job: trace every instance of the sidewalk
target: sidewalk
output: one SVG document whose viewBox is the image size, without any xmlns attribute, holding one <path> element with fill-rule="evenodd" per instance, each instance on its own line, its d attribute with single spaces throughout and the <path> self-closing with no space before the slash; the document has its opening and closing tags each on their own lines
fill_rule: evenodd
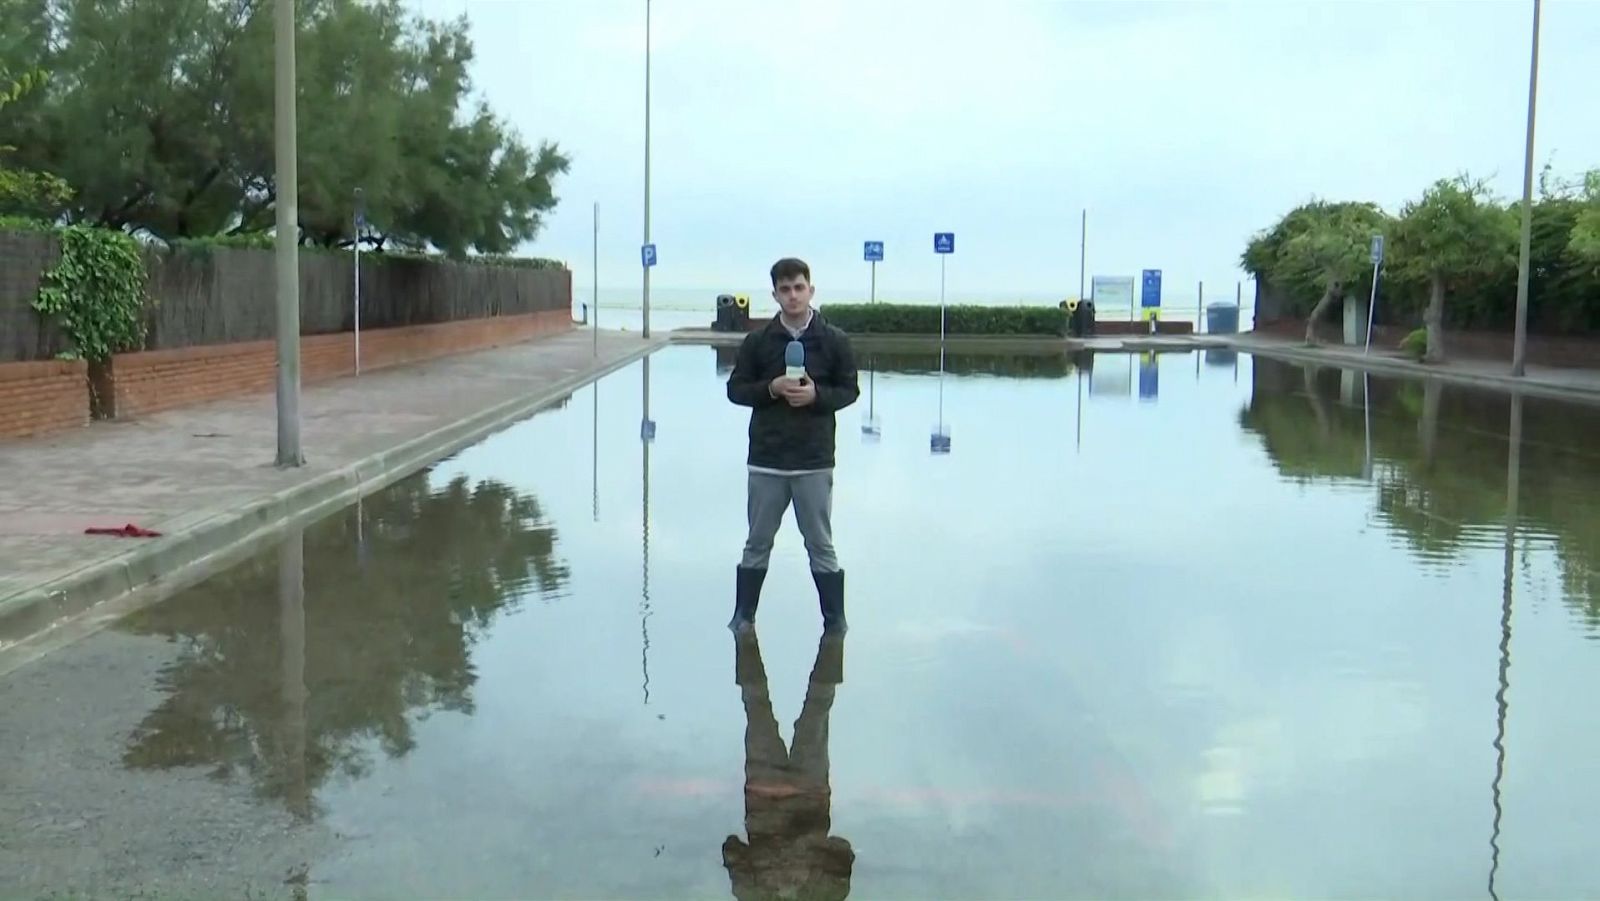
<svg viewBox="0 0 1600 901">
<path fill-rule="evenodd" d="M 303 387 L 301 406 L 305 467 L 281 471 L 273 465 L 276 447 L 275 397 L 271 392 L 179 409 L 127 422 L 100 422 L 81 430 L 40 439 L 0 442 L 0 465 L 5 487 L 0 493 L 0 650 L 98 604 L 147 586 L 178 587 L 211 572 L 224 556 L 293 517 L 322 515 L 459 449 L 666 343 L 623 333 L 600 333 L 598 357 L 593 352 L 593 332 L 579 329 L 559 336 Z M 88 527 L 118 527 L 131 523 L 164 533 L 159 539 L 85 536 Z"/>
<path fill-rule="evenodd" d="M 1361 349 L 1340 345 L 1321 345 L 1311 348 L 1298 341 L 1244 333 L 1231 337 L 1228 343 L 1241 352 L 1337 367 L 1359 369 L 1381 374 L 1435 379 L 1446 382 L 1590 404 L 1600 403 L 1600 360 L 1596 361 L 1597 368 L 1582 369 L 1528 366 L 1524 378 L 1511 377 L 1509 362 L 1478 359 L 1453 359 L 1437 365 L 1419 363 L 1394 351 L 1374 349 L 1368 354 Z"/>
</svg>

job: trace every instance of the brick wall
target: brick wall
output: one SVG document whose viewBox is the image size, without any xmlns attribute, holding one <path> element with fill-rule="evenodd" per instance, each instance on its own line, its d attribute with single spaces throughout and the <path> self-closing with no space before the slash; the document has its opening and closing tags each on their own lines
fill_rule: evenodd
<svg viewBox="0 0 1600 901">
<path fill-rule="evenodd" d="M 16 438 L 84 426 L 89 422 L 89 412 L 86 363 L 80 362 L 41 361 L 0 365 L 0 438 Z"/>
<path fill-rule="evenodd" d="M 276 383 L 276 345 L 271 340 L 116 355 L 112 366 L 116 418 L 127 418 L 201 402 L 272 390 Z M 500 316 L 425 325 L 362 331 L 361 344 L 362 372 L 519 342 L 572 329 L 570 311 L 560 309 L 513 316 Z M 311 383 L 354 374 L 354 338 L 350 333 L 304 337 L 301 343 L 302 382 Z"/>
</svg>

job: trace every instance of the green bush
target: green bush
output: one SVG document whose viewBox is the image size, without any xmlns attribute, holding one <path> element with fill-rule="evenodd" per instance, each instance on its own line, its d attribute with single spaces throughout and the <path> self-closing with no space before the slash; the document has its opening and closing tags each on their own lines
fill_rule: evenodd
<svg viewBox="0 0 1600 901">
<path fill-rule="evenodd" d="M 1426 328 L 1419 328 L 1408 334 L 1401 342 L 1400 349 L 1406 354 L 1416 360 L 1421 360 L 1426 354 L 1428 344 Z"/>
<path fill-rule="evenodd" d="M 997 306 L 960 305 L 945 307 L 945 332 L 952 335 L 1017 336 L 1063 336 L 1066 332 L 1066 313 L 1057 307 L 1037 306 Z M 830 323 L 852 334 L 936 335 L 940 332 L 940 310 L 939 306 L 879 303 L 875 304 L 827 304 L 821 309 Z"/>
<path fill-rule="evenodd" d="M 41 315 L 56 317 L 72 346 L 68 356 L 101 364 L 117 353 L 141 347 L 145 335 L 146 271 L 135 240 L 122 231 L 86 226 L 71 226 L 58 231 L 61 249 L 58 265 L 44 274 L 33 306 Z"/>
</svg>

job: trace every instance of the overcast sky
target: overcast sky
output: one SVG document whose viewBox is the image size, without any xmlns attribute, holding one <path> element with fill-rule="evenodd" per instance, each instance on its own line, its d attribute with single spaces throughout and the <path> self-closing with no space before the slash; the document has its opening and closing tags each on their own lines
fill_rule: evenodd
<svg viewBox="0 0 1600 901">
<path fill-rule="evenodd" d="M 958 234 L 949 274 L 951 292 L 1076 294 L 1080 209 L 1089 209 L 1088 274 L 1129 275 L 1160 267 L 1170 297 L 1205 279 L 1209 292 L 1232 294 L 1244 241 L 1286 209 L 1311 197 L 1375 200 L 1393 211 L 1436 178 L 1464 170 L 1491 177 L 1504 196 L 1520 196 L 1532 2 L 1400 2 L 1100 3 L 1033 0 L 654 0 L 652 16 L 652 233 L 661 255 L 654 286 L 759 291 L 772 259 L 793 253 L 809 260 L 823 296 L 866 295 L 862 240 L 887 241 L 879 296 L 938 289 L 934 231 Z M 600 202 L 601 288 L 637 286 L 643 223 L 644 0 L 409 0 L 432 18 L 469 16 L 477 52 L 475 85 L 529 143 L 555 139 L 574 159 L 557 188 L 562 203 L 528 252 L 568 259 L 580 286 L 589 285 L 592 202 Z M 1600 161 L 1600 1 L 1546 0 L 1543 17 L 1536 159 L 1573 172 Z"/>
</svg>

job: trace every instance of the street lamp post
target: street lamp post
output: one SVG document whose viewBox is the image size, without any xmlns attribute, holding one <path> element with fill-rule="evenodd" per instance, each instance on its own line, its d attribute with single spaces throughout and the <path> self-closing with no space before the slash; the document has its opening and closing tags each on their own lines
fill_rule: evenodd
<svg viewBox="0 0 1600 901">
<path fill-rule="evenodd" d="M 1534 0 L 1530 68 L 1520 246 L 1516 304 L 1516 317 L 1512 369 L 1512 376 L 1520 377 L 1525 374 L 1531 247 L 1531 217 L 1535 123 L 1541 0 Z"/>
<path fill-rule="evenodd" d="M 651 244 L 650 199 L 650 147 L 651 89 L 651 67 L 650 63 L 651 39 L 650 19 L 651 7 L 650 0 L 646 0 L 645 84 L 644 153 L 643 243 L 647 246 Z M 650 266 L 647 262 L 643 267 L 642 313 L 643 317 L 642 334 L 647 340 L 650 336 Z"/>
<path fill-rule="evenodd" d="M 275 69 L 275 189 L 276 227 L 275 239 L 277 386 L 277 467 L 298 467 L 305 464 L 300 431 L 300 330 L 298 276 L 297 172 L 296 145 L 295 0 L 276 0 L 274 53 Z"/>
</svg>

